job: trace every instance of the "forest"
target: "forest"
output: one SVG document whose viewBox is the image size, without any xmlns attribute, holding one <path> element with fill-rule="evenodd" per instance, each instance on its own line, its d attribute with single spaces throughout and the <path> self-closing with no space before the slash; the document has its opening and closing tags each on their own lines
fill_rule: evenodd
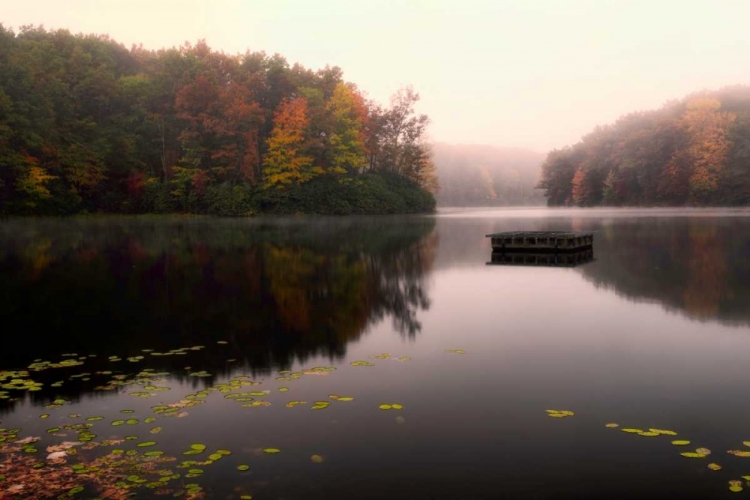
<svg viewBox="0 0 750 500">
<path fill-rule="evenodd" d="M 239 216 L 260 213 L 395 213 L 432 211 L 438 186 L 435 168 L 423 137 L 429 118 L 414 111 L 419 95 L 409 86 L 394 93 L 388 108 L 370 100 L 355 84 L 344 81 L 341 69 L 331 66 L 314 72 L 297 64 L 291 65 L 281 56 L 255 52 L 233 55 L 211 50 L 205 41 L 154 51 L 136 45 L 129 49 L 103 35 L 74 35 L 65 30 L 48 31 L 41 27 L 25 26 L 17 33 L 0 25 L 0 214 L 47 215 L 86 213 L 202 213 Z"/>
<path fill-rule="evenodd" d="M 628 114 L 611 125 L 597 128 L 573 146 L 550 152 L 542 168 L 542 179 L 538 186 L 545 190 L 548 205 L 606 206 L 737 206 L 750 204 L 750 86 L 733 86 L 714 91 L 698 92 L 678 101 L 670 101 L 658 110 Z"/>
</svg>

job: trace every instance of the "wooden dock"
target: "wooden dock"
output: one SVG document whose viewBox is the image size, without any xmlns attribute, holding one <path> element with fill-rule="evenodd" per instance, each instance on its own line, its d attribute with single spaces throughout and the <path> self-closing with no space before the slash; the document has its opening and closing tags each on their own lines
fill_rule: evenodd
<svg viewBox="0 0 750 500">
<path fill-rule="evenodd" d="M 593 232 L 558 232 L 534 231 L 532 232 L 507 232 L 495 233 L 486 235 L 491 241 L 493 252 L 506 251 L 520 252 L 524 251 L 540 253 L 545 252 L 573 252 L 593 248 Z"/>
</svg>

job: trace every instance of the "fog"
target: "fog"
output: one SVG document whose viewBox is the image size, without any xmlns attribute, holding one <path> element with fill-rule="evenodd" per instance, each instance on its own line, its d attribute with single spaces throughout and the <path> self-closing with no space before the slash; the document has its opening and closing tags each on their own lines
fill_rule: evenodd
<svg viewBox="0 0 750 500">
<path fill-rule="evenodd" d="M 0 18 L 4 25 L 16 29 L 25 24 L 42 24 L 49 29 L 66 28 L 73 32 L 104 33 L 129 46 L 138 42 L 153 50 L 205 38 L 211 47 L 230 53 L 258 50 L 280 54 L 307 67 L 341 66 L 347 80 L 355 82 L 373 98 L 383 102 L 399 87 L 410 83 L 421 95 L 420 111 L 431 117 L 430 137 L 435 141 L 529 148 L 541 153 L 573 143 L 595 126 L 610 123 L 626 112 L 660 107 L 666 100 L 680 98 L 691 92 L 745 82 L 747 78 L 750 36 L 745 23 L 750 14 L 750 3 L 739 1 L 547 1 L 360 1 L 319 0 L 312 2 L 277 0 L 270 2 L 231 0 L 65 0 L 4 0 L 0 5 Z"/>
</svg>

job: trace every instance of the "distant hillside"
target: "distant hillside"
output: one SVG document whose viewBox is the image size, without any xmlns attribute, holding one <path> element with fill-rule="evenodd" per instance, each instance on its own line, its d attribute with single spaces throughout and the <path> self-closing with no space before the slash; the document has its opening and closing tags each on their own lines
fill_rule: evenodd
<svg viewBox="0 0 750 500">
<path fill-rule="evenodd" d="M 750 205 L 750 85 L 728 87 L 715 91 L 705 91 L 690 95 L 679 101 L 670 101 L 658 110 L 633 113 L 620 118 L 613 124 L 596 128 L 575 145 L 550 152 L 544 164 L 541 187 L 545 188 L 548 205 L 609 206 L 723 206 Z"/>
<path fill-rule="evenodd" d="M 497 206 L 520 205 L 542 205 L 546 202 L 542 191 L 535 188 L 540 179 L 543 154 L 520 148 L 499 148 L 483 145 L 451 145 L 443 143 L 433 144 L 433 158 L 441 187 L 436 197 L 439 206 Z"/>
</svg>

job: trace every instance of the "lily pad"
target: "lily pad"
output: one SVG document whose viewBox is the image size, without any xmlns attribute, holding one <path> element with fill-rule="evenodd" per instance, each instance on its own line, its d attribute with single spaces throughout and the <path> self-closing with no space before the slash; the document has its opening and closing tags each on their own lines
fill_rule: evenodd
<svg viewBox="0 0 750 500">
<path fill-rule="evenodd" d="M 688 440 L 675 440 L 671 441 L 671 443 L 672 445 L 681 446 L 689 445 L 691 442 Z"/>
<path fill-rule="evenodd" d="M 675 436 L 677 435 L 677 432 L 670 430 L 660 429 L 650 428 L 649 431 L 652 432 L 662 435 Z"/>
<path fill-rule="evenodd" d="M 615 428 L 619 427 L 619 424 L 615 423 L 608 423 L 604 425 L 606 426 L 604 427 L 609 428 Z"/>
<path fill-rule="evenodd" d="M 323 462 L 324 461 L 324 457 L 320 455 L 312 455 L 311 457 L 311 461 L 318 464 Z"/>
<path fill-rule="evenodd" d="M 707 455 L 711 454 L 711 450 L 710 450 L 706 448 L 697 448 L 696 451 L 696 453 L 701 453 L 699 454 Z"/>
<path fill-rule="evenodd" d="M 687 458 L 705 458 L 706 455 L 701 454 L 696 452 L 684 452 L 680 454 L 680 455 Z"/>
<path fill-rule="evenodd" d="M 556 418 L 563 418 L 570 417 L 575 415 L 574 412 L 567 410 L 545 410 L 549 417 Z"/>
<path fill-rule="evenodd" d="M 375 366 L 374 363 L 372 363 L 368 361 L 355 361 L 350 363 L 351 366 Z"/>
<path fill-rule="evenodd" d="M 151 447 L 156 445 L 158 443 L 153 441 L 148 441 L 146 442 L 139 443 L 135 446 L 140 447 Z"/>
<path fill-rule="evenodd" d="M 281 450 L 276 448 L 266 448 L 262 450 L 264 453 L 271 454 L 276 454 L 281 452 Z"/>
<path fill-rule="evenodd" d="M 243 464 L 239 465 L 237 467 L 238 472 L 239 471 L 247 471 L 251 468 L 247 465 Z"/>
<path fill-rule="evenodd" d="M 722 468 L 719 464 L 713 463 L 709 463 L 707 466 L 708 469 L 716 471 L 721 470 Z"/>
<path fill-rule="evenodd" d="M 190 448 L 193 450 L 199 451 L 203 451 L 207 448 L 206 445 L 199 443 L 195 443 L 190 445 Z"/>
</svg>

